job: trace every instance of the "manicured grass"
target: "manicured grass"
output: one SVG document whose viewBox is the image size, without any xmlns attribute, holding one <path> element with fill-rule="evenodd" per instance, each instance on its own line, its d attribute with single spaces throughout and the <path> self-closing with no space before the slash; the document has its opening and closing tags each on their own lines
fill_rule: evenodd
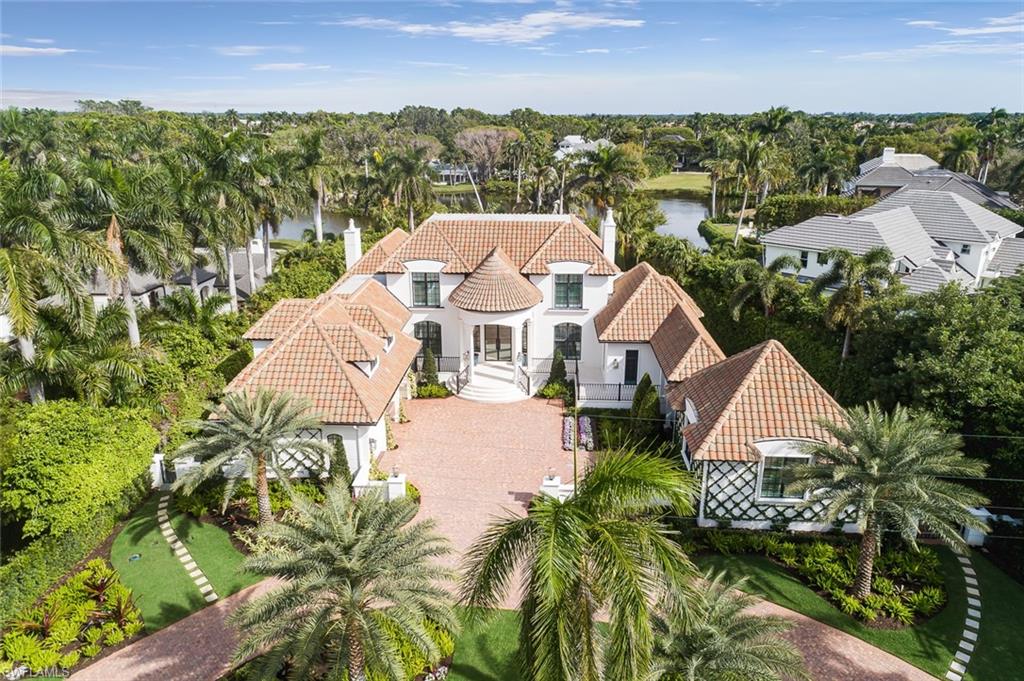
<svg viewBox="0 0 1024 681">
<path fill-rule="evenodd" d="M 484 619 L 464 624 L 463 629 L 456 642 L 452 671 L 448 678 L 452 681 L 517 681 L 520 677 L 514 658 L 518 645 L 519 614 L 515 611 L 501 610 Z"/>
<path fill-rule="evenodd" d="M 870 628 L 837 609 L 779 566 L 762 556 L 754 555 L 725 556 L 719 555 L 704 555 L 695 557 L 694 561 L 703 569 L 725 570 L 733 577 L 747 576 L 746 590 L 760 595 L 773 602 L 801 613 L 848 633 L 891 653 L 938 677 L 943 677 L 958 645 L 966 611 L 966 595 L 961 570 L 952 552 L 942 548 L 940 552 L 950 600 L 940 613 L 923 625 L 897 630 L 886 630 Z M 972 678 L 978 681 L 1000 677 L 979 675 Z M 972 660 L 970 671 L 974 672 Z M 1013 635 L 1007 631 L 1006 637 Z"/>
<path fill-rule="evenodd" d="M 472 184 L 468 183 L 462 183 L 464 184 L 446 185 L 448 184 L 440 185 L 437 184 L 433 185 L 433 190 L 435 194 L 450 194 L 473 193 L 474 190 Z"/>
<path fill-rule="evenodd" d="M 159 495 L 154 493 L 132 516 L 112 544 L 111 561 L 133 593 L 144 620 L 146 631 L 150 633 L 167 626 L 208 605 L 161 533 L 155 516 Z M 257 581 L 255 577 L 235 572 L 243 557 L 231 544 L 227 532 L 216 526 L 201 523 L 175 512 L 172 505 L 170 512 L 173 527 L 211 583 L 219 596 L 225 597 Z M 135 562 L 128 559 L 135 554 L 140 556 Z"/>
<path fill-rule="evenodd" d="M 985 681 L 1015 677 L 1024 674 L 1024 647 L 1021 643 L 1019 622 L 1024 611 L 1024 586 L 1012 579 L 975 551 L 971 557 L 978 578 L 982 601 L 979 637 L 976 648 L 968 667 L 968 678 L 974 681 Z"/>
<path fill-rule="evenodd" d="M 111 550 L 111 562 L 119 572 L 124 582 L 132 591 L 148 632 L 153 632 L 203 607 L 205 603 L 196 587 L 160 532 L 156 517 L 156 511 L 159 495 L 154 493 L 131 517 L 113 543 Z M 128 559 L 134 554 L 141 556 L 133 562 Z"/>
<path fill-rule="evenodd" d="M 272 239 L 270 243 L 272 249 L 279 251 L 286 252 L 295 248 L 302 246 L 305 242 L 295 239 L 278 238 L 276 239 Z"/>
<path fill-rule="evenodd" d="M 671 192 L 675 191 L 698 192 L 705 192 L 710 193 L 710 180 L 707 173 L 697 172 L 683 172 L 679 173 L 672 173 L 644 180 L 641 185 L 641 190 L 656 192 Z"/>
</svg>

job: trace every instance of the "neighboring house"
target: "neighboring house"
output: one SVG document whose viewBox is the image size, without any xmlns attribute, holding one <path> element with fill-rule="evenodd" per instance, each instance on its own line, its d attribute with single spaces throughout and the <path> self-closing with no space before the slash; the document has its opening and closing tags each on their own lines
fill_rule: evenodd
<svg viewBox="0 0 1024 681">
<path fill-rule="evenodd" d="M 1019 209 L 1018 205 L 1004 193 L 996 192 L 969 175 L 941 168 L 938 163 L 926 155 L 898 153 L 891 146 L 883 149 L 883 155 L 867 161 L 860 166 L 860 174 L 847 185 L 844 194 L 886 197 L 903 188 L 919 190 L 953 192 L 976 204 L 992 209 L 1008 208 Z"/>
<path fill-rule="evenodd" d="M 387 419 L 398 420 L 400 390 L 421 343 L 402 331 L 411 316 L 409 311 L 378 282 L 371 279 L 362 283 L 351 293 L 328 292 L 315 299 L 284 299 L 275 304 L 243 336 L 252 343 L 254 358 L 226 387 L 225 392 L 250 392 L 263 388 L 284 391 L 309 399 L 322 421 L 322 429 L 304 434 L 333 444 L 342 443 L 356 487 L 368 485 L 372 461 L 387 448 Z"/>
<path fill-rule="evenodd" d="M 798 508 L 808 495 L 791 495 L 785 490 L 793 467 L 812 460 L 802 449 L 808 442 L 833 442 L 819 421 L 843 422 L 843 410 L 777 340 L 769 340 L 696 372 L 670 387 L 666 397 L 679 424 L 684 462 L 700 482 L 697 524 L 712 527 L 725 520 L 735 527 L 767 529 L 776 524 L 791 530 L 829 530 L 829 526 L 817 520 L 819 508 Z"/>
<path fill-rule="evenodd" d="M 465 164 L 448 163 L 435 159 L 429 162 L 429 166 L 436 175 L 437 183 L 451 185 L 469 182 L 469 177 Z"/>
<path fill-rule="evenodd" d="M 580 135 L 566 135 L 559 143 L 554 155 L 555 160 L 558 161 L 568 157 L 577 157 L 581 160 L 588 153 L 593 152 L 601 148 L 615 146 L 609 140 L 602 138 L 592 141 Z"/>
<path fill-rule="evenodd" d="M 1023 231 L 1022 227 L 955 193 L 912 189 L 907 188 L 890 195 L 868 208 L 848 216 L 828 215 L 815 217 L 795 225 L 781 227 L 761 237 L 766 263 L 782 255 L 792 256 L 800 262 L 799 270 L 789 272 L 804 280 L 810 280 L 829 270 L 830 264 L 824 253 L 831 248 L 842 248 L 861 256 L 873 247 L 887 247 L 893 255 L 892 268 L 911 292 L 919 293 L 934 290 L 946 282 L 957 282 L 968 290 L 976 290 L 995 278 L 1009 274 L 1014 262 L 1018 262 L 1019 245 L 1013 237 Z"/>
</svg>

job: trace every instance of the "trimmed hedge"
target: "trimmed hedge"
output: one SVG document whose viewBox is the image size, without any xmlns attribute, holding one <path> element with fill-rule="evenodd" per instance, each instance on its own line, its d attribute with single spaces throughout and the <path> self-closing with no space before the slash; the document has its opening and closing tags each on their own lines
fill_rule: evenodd
<svg viewBox="0 0 1024 681">
<path fill-rule="evenodd" d="M 755 223 L 761 232 L 767 232 L 785 225 L 792 225 L 814 217 L 829 213 L 848 215 L 873 205 L 878 200 L 873 197 L 822 196 L 809 194 L 798 194 L 796 195 L 777 195 L 767 198 L 757 209 Z"/>
</svg>

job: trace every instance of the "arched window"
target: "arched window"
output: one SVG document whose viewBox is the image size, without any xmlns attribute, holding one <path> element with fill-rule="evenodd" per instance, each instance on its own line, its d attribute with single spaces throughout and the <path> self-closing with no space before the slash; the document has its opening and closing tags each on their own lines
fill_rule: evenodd
<svg viewBox="0 0 1024 681">
<path fill-rule="evenodd" d="M 561 351 L 562 355 L 565 359 L 580 359 L 581 351 L 581 326 L 577 324 L 567 322 L 559 324 L 554 327 L 554 349 Z"/>
<path fill-rule="evenodd" d="M 427 347 L 429 347 L 436 358 L 442 356 L 441 324 L 431 321 L 423 321 L 414 324 L 414 337 L 422 342 L 418 355 L 422 357 Z"/>
</svg>

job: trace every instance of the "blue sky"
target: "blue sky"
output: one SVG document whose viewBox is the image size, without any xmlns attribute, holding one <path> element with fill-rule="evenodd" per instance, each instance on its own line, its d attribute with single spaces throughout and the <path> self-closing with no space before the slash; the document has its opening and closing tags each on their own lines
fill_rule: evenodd
<svg viewBox="0 0 1024 681">
<path fill-rule="evenodd" d="M 553 113 L 683 113 L 697 111 L 748 112 L 783 104 L 808 111 L 981 111 L 997 105 L 1016 111 L 1024 110 L 1024 0 L 1009 2 L 775 2 L 771 1 L 669 2 L 628 1 L 572 2 L 449 0 L 410 2 L 54 2 L 0 2 L 0 104 L 73 109 L 75 99 L 141 99 L 150 106 L 180 110 L 394 111 L 407 104 L 478 108 L 496 113 L 527 106 Z"/>
</svg>

